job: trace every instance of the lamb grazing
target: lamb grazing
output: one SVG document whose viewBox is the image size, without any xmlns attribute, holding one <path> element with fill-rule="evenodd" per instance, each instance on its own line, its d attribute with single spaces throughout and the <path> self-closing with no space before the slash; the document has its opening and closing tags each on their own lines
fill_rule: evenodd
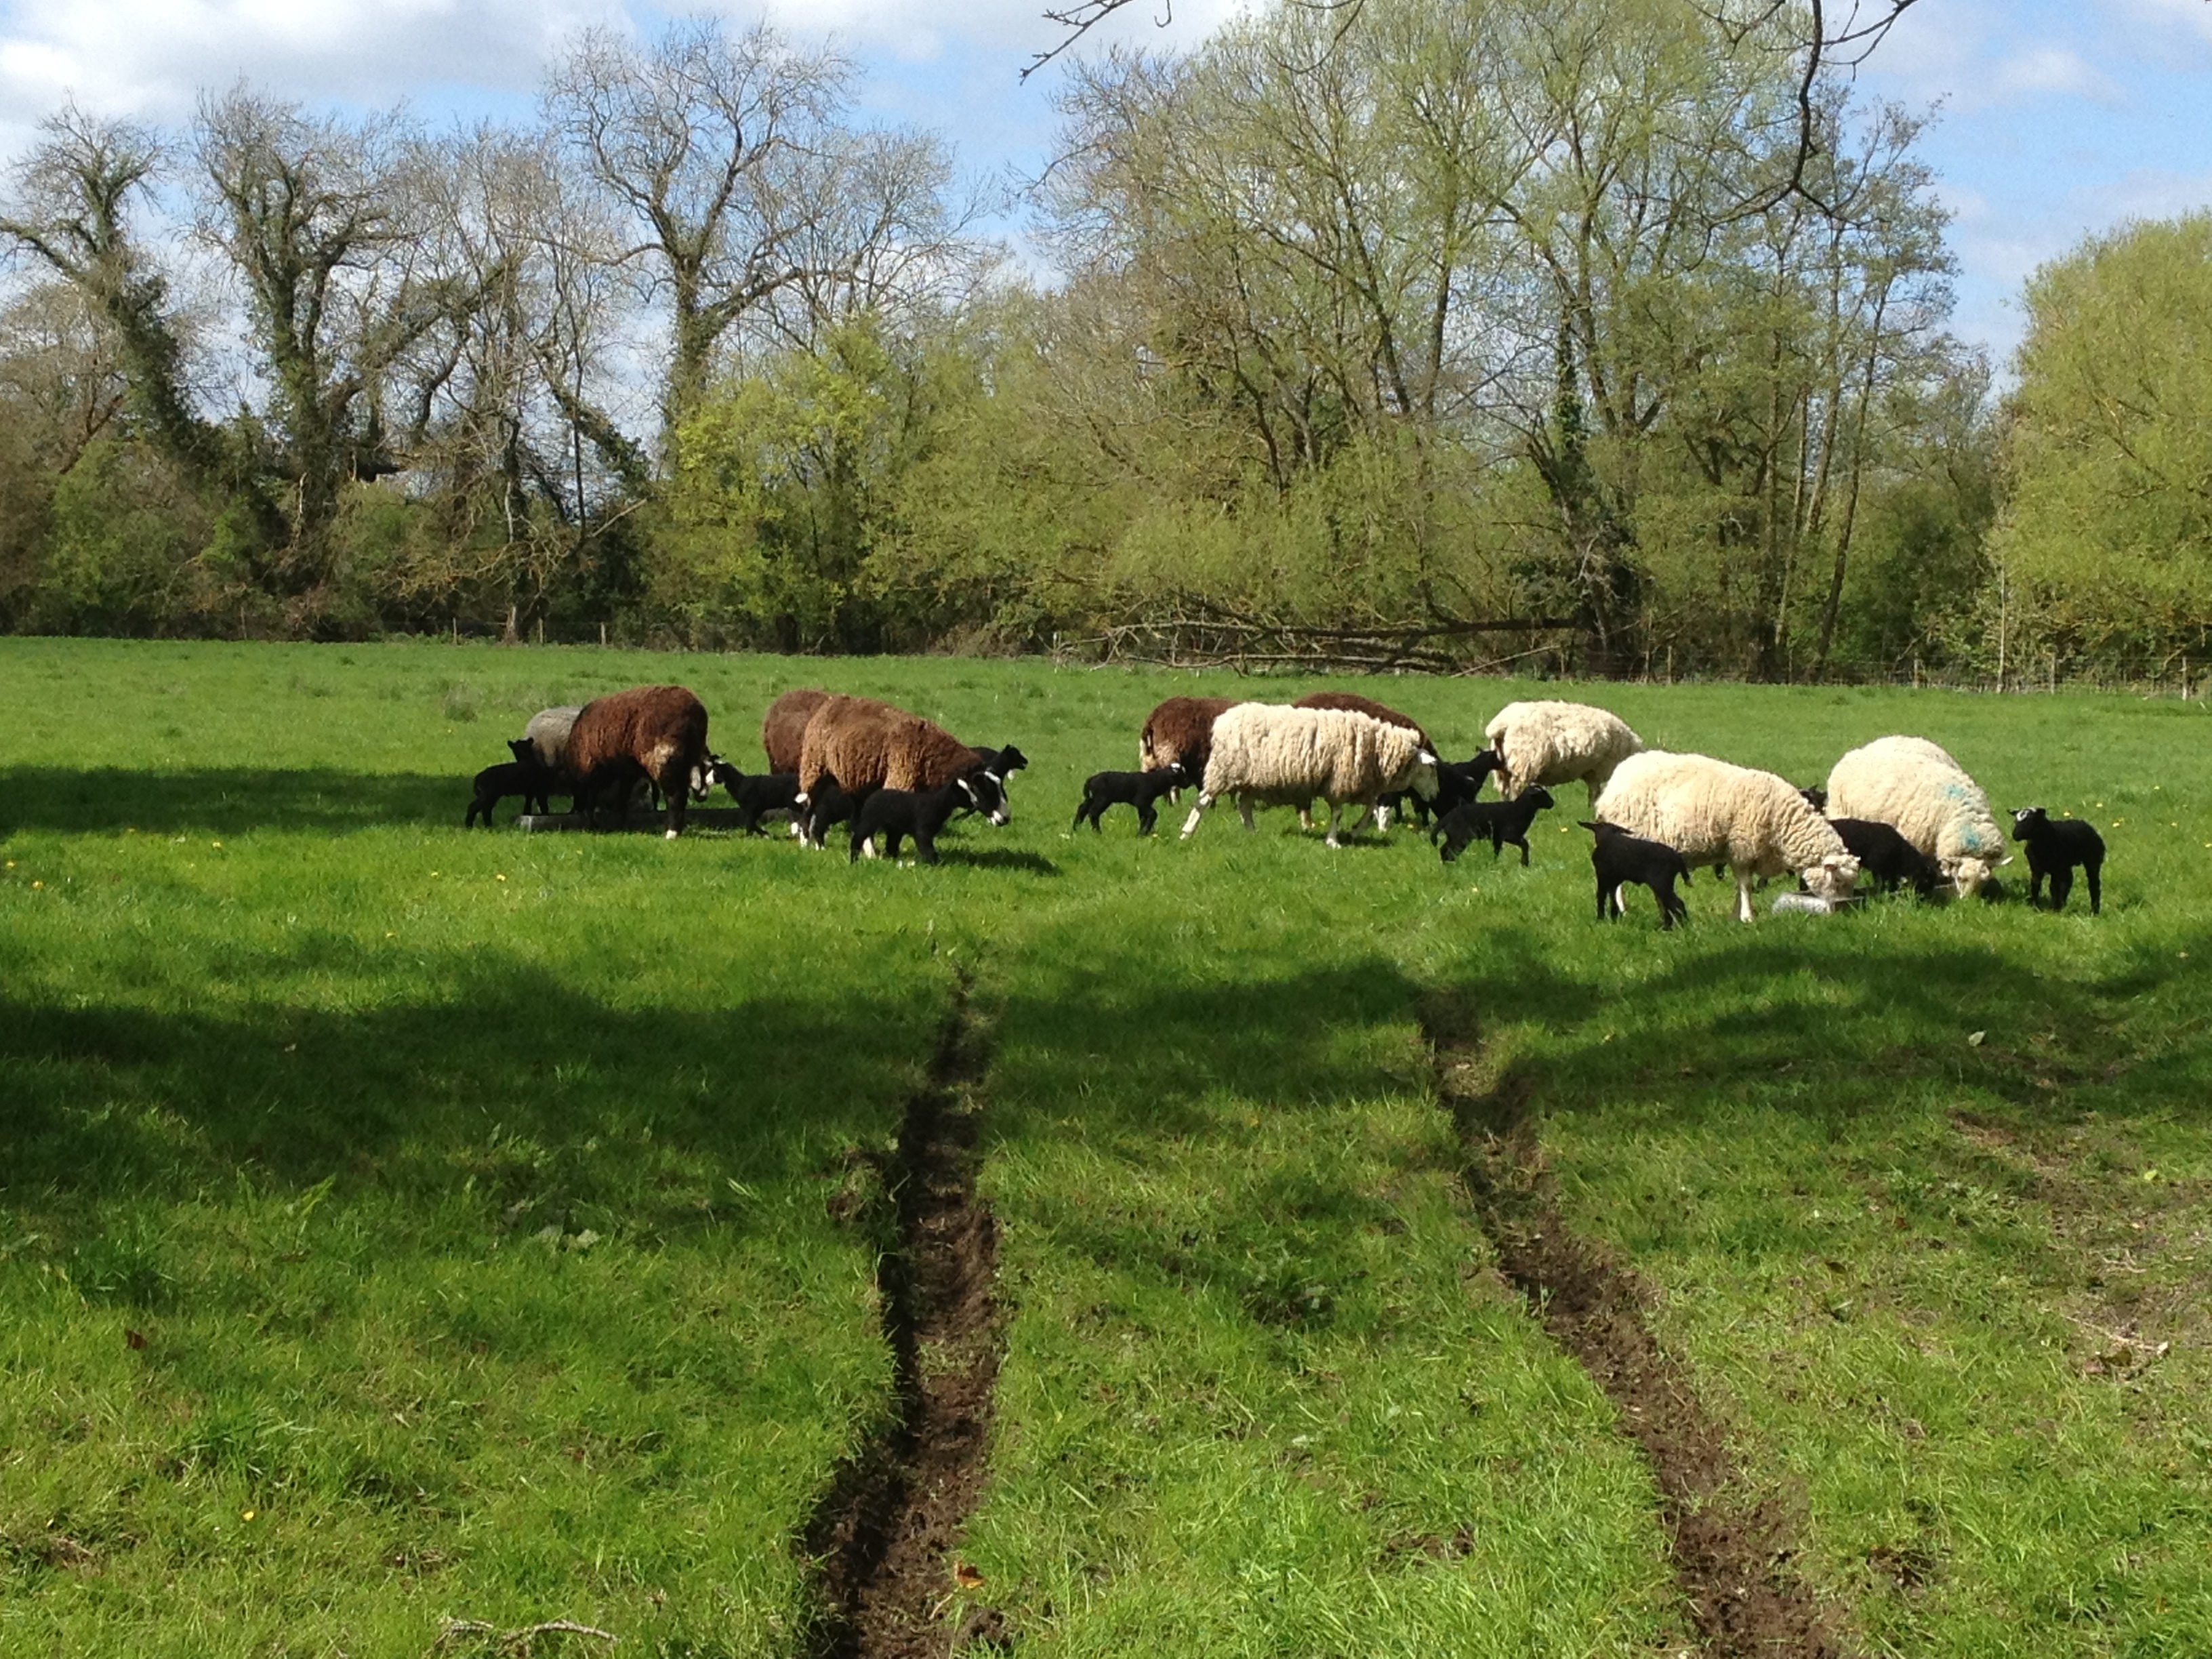
<svg viewBox="0 0 2212 1659">
<path fill-rule="evenodd" d="M 1435 832 L 1442 836 L 1440 853 L 1443 862 L 1452 863 L 1472 841 L 1486 837 L 1492 845 L 1494 860 L 1505 843 L 1519 846 L 1524 868 L 1530 863 L 1527 833 L 1537 811 L 1554 806 L 1553 798 L 1542 785 L 1533 785 L 1510 801 L 1467 803 L 1441 818 Z"/>
<path fill-rule="evenodd" d="M 2015 810 L 2014 839 L 2026 847 L 2030 874 L 2030 905 L 2039 903 L 2041 884 L 2047 875 L 2051 883 L 2050 906 L 2054 911 L 2063 908 L 2070 893 L 2075 866 L 2081 866 L 2086 878 L 2093 916 L 2101 913 L 2101 868 L 2106 851 L 2102 838 L 2091 824 L 2079 820 L 2051 820 L 2045 807 Z"/>
<path fill-rule="evenodd" d="M 780 815 L 793 823 L 795 834 L 799 810 L 796 804 L 798 781 L 796 772 L 744 775 L 728 762 L 717 762 L 713 768 L 713 781 L 721 786 L 738 805 L 739 827 L 745 835 L 757 836 L 763 833 L 758 827 L 763 818 Z"/>
<path fill-rule="evenodd" d="M 819 689 L 798 689 L 783 693 L 773 702 L 763 717 L 761 737 L 770 774 L 798 773 L 805 730 L 814 712 L 833 695 Z"/>
<path fill-rule="evenodd" d="M 1190 778 L 1202 781 L 1210 757 L 1213 728 L 1219 716 L 1238 703 L 1239 699 L 1176 696 L 1160 702 L 1147 717 L 1140 734 L 1139 764 L 1144 770 L 1155 770 L 1180 761 Z"/>
<path fill-rule="evenodd" d="M 1409 788 L 1425 797 L 1436 792 L 1436 758 L 1408 729 L 1352 711 L 1294 708 L 1255 703 L 1231 707 L 1214 721 L 1211 751 L 1196 803 L 1182 832 L 1185 839 L 1194 831 L 1206 808 L 1224 795 L 1234 796 L 1245 828 L 1253 829 L 1251 809 L 1255 803 L 1303 805 L 1318 796 L 1331 805 L 1326 844 L 1339 847 L 1338 817 L 1347 802 L 1362 807 L 1346 830 L 1355 829 L 1383 793 Z"/>
<path fill-rule="evenodd" d="M 1891 825 L 1867 819 L 1840 818 L 1829 821 L 1850 852 L 1861 861 L 1862 877 L 1872 878 L 1880 891 L 1893 892 L 1900 884 L 1910 884 L 1923 899 L 1933 898 L 1944 876 L 1936 861 L 1919 851 Z"/>
<path fill-rule="evenodd" d="M 1663 843 L 1633 836 L 1616 824 L 1580 820 L 1581 827 L 1594 832 L 1592 862 L 1596 879 L 1597 916 L 1601 921 L 1614 920 L 1626 910 L 1621 889 L 1631 884 L 1645 885 L 1658 901 L 1664 931 L 1670 931 L 1677 919 L 1687 925 L 1688 908 L 1672 884 L 1678 875 L 1686 885 L 1692 882 L 1690 867 L 1679 851 Z"/>
<path fill-rule="evenodd" d="M 581 708 L 570 735 L 566 764 L 576 781 L 578 810 L 588 811 L 602 793 L 612 789 L 618 802 L 626 805 L 632 786 L 641 776 L 657 786 L 667 800 L 667 838 L 675 839 L 681 832 L 695 773 L 705 765 L 708 714 L 698 698 L 686 688 L 670 685 L 634 688 L 594 700 Z"/>
<path fill-rule="evenodd" d="M 834 776 L 826 775 L 817 781 L 817 788 L 803 799 L 794 796 L 798 814 L 794 820 L 794 830 L 802 846 L 819 849 L 825 846 L 828 829 L 852 819 L 860 804 L 857 798 L 842 790 Z"/>
<path fill-rule="evenodd" d="M 1756 877 L 1801 873 L 1812 893 L 1831 901 L 1849 896 L 1860 866 L 1838 834 L 1786 781 L 1771 773 L 1740 767 L 1707 757 L 1650 750 L 1623 758 L 1597 801 L 1595 818 L 1676 848 L 1692 866 L 1724 862 L 1733 868 L 1738 889 L 1737 915 L 1745 923 L 1752 921 L 1751 889 Z"/>
<path fill-rule="evenodd" d="M 1091 775 L 1085 782 L 1082 799 L 1070 828 L 1073 832 L 1088 817 L 1096 832 L 1103 832 L 1103 812 L 1115 804 L 1127 804 L 1137 809 L 1140 834 L 1151 835 L 1156 825 L 1158 800 L 1187 785 L 1190 778 L 1179 761 L 1166 767 L 1143 772 L 1103 771 Z"/>
<path fill-rule="evenodd" d="M 1934 743 L 1915 737 L 1889 735 L 1848 752 L 1835 764 L 1827 781 L 1828 810 L 1834 817 L 1877 821 L 1893 825 L 1917 849 L 1937 860 L 1946 879 L 1961 896 L 1979 888 L 1996 866 L 2010 860 L 2002 833 L 1990 810 L 1985 794 L 1951 756 Z"/>
<path fill-rule="evenodd" d="M 1510 799 L 1533 784 L 1556 785 L 1579 780 L 1584 782 L 1594 805 L 1620 763 L 1644 748 L 1638 736 L 1618 717 L 1601 708 L 1562 700 L 1510 702 L 1494 717 L 1486 730 L 1486 743 L 1496 757 L 1500 795 Z"/>
<path fill-rule="evenodd" d="M 547 765 L 541 758 L 541 751 L 528 738 L 507 741 L 515 764 L 523 767 L 531 776 L 532 784 L 524 797 L 524 811 L 550 812 L 550 794 L 559 792 L 562 780 L 557 770 Z"/>
<path fill-rule="evenodd" d="M 939 862 L 933 838 L 957 806 L 987 815 L 994 825 L 1008 823 L 1002 786 L 992 773 L 978 769 L 962 775 L 931 791 L 912 791 L 886 787 L 873 792 L 860 804 L 854 819 L 849 845 L 849 861 L 856 861 L 864 854 L 875 857 L 872 837 L 879 832 L 884 837 L 884 858 L 896 859 L 902 837 L 912 836 L 920 862 L 931 866 Z"/>
<path fill-rule="evenodd" d="M 1823 788 L 1814 787 L 1800 788 L 1799 793 L 1815 811 L 1825 814 L 1827 808 L 1827 792 Z"/>
<path fill-rule="evenodd" d="M 532 760 L 517 760 L 489 766 L 475 775 L 472 783 L 473 798 L 465 819 L 465 828 L 473 828 L 480 814 L 485 827 L 491 827 L 493 811 L 501 799 L 511 796 L 521 798 L 527 811 L 532 800 L 543 801 L 543 792 L 550 781 L 547 773 Z"/>
<path fill-rule="evenodd" d="M 544 708 L 528 720 L 524 738 L 534 748 L 541 763 L 550 769 L 558 770 L 563 766 L 573 727 L 581 710 L 580 706 L 561 706 Z"/>
</svg>

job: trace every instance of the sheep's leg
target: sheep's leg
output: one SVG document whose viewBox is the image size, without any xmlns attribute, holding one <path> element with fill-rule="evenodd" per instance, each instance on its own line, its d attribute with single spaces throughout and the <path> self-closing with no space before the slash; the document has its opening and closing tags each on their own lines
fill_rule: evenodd
<svg viewBox="0 0 2212 1659">
<path fill-rule="evenodd" d="M 1249 793 L 1240 793 L 1236 797 L 1236 803 L 1243 829 L 1249 833 L 1256 830 L 1253 814 L 1252 798 Z"/>
<path fill-rule="evenodd" d="M 2101 895 L 2101 860 L 2086 863 L 2083 867 L 2090 901 L 2092 915 L 2100 914 Z"/>
<path fill-rule="evenodd" d="M 2072 866 L 2052 871 L 2051 878 L 2051 908 L 2054 912 L 2063 909 L 2069 896 L 2074 878 Z"/>
<path fill-rule="evenodd" d="M 1521 863 L 1524 868 L 1528 866 L 1530 862 L 1530 851 L 1524 832 L 1522 836 L 1517 842 L 1521 851 Z"/>
<path fill-rule="evenodd" d="M 1596 902 L 1597 918 L 1601 923 L 1613 920 L 1609 902 L 1615 895 L 1609 893 L 1605 878 L 1599 875 L 1596 883 Z"/>
<path fill-rule="evenodd" d="M 1201 790 L 1196 798 L 1192 810 L 1181 833 L 1181 838 L 1187 839 L 1196 829 L 1205 811 L 1211 803 L 1211 798 Z"/>
<path fill-rule="evenodd" d="M 1753 877 L 1747 872 L 1739 871 L 1736 874 L 1738 894 L 1737 914 L 1740 921 L 1747 924 L 1753 921 L 1753 914 L 1751 894 Z"/>
<path fill-rule="evenodd" d="M 1345 824 L 1343 833 L 1348 835 L 1357 833 L 1372 813 L 1375 817 L 1378 831 L 1382 826 L 1382 817 L 1367 803 L 1358 803 L 1358 811 Z M 1332 823 L 1340 807 L 1332 806 Z"/>
<path fill-rule="evenodd" d="M 1311 811 L 1311 804 L 1310 800 L 1300 805 L 1297 810 L 1297 816 L 1302 831 L 1310 832 L 1314 826 Z M 1247 828 L 1251 827 L 1248 818 Z"/>
<path fill-rule="evenodd" d="M 1332 802 L 1330 807 L 1329 817 L 1325 837 L 1325 844 L 1333 848 L 1340 847 L 1338 823 L 1342 809 L 1341 804 Z"/>
</svg>

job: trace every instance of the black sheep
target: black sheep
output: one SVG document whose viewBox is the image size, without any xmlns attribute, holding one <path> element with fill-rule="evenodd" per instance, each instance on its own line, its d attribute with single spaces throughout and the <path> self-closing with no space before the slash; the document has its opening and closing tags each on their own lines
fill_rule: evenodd
<svg viewBox="0 0 2212 1659">
<path fill-rule="evenodd" d="M 717 761 L 713 768 L 713 781 L 721 785 L 738 807 L 740 830 L 750 836 L 763 835 L 758 825 L 763 817 L 780 813 L 796 822 L 799 811 L 795 800 L 799 779 L 795 772 L 745 775 L 727 762 Z"/>
<path fill-rule="evenodd" d="M 1943 879 L 1941 866 L 1905 838 L 1893 826 L 1879 821 L 1844 818 L 1831 820 L 1830 823 L 1851 854 L 1860 860 L 1862 878 L 1872 879 L 1883 892 L 1893 892 L 1901 883 L 1911 884 L 1922 899 L 1932 899 Z"/>
<path fill-rule="evenodd" d="M 1002 787 L 994 774 L 979 769 L 928 792 L 881 788 L 866 796 L 854 815 L 849 845 L 849 860 L 857 861 L 866 851 L 873 857 L 872 837 L 880 831 L 884 839 L 884 858 L 896 859 L 904 836 L 912 836 L 919 861 L 931 866 L 939 862 L 933 838 L 957 806 L 986 814 L 992 823 L 1003 826 L 1008 820 Z"/>
<path fill-rule="evenodd" d="M 1645 885 L 1657 900 L 1662 920 L 1662 931 L 1670 930 L 1677 919 L 1687 925 L 1687 905 L 1673 888 L 1677 875 L 1686 885 L 1691 883 L 1691 871 L 1680 851 L 1664 843 L 1635 836 L 1612 823 L 1577 821 L 1595 836 L 1591 859 L 1596 879 L 1597 919 L 1610 921 L 1626 910 L 1620 890 L 1629 883 Z"/>
<path fill-rule="evenodd" d="M 491 827 L 493 810 L 501 799 L 511 796 L 521 798 L 526 811 L 532 799 L 542 801 L 548 775 L 537 763 L 517 761 L 490 766 L 477 774 L 472 782 L 473 798 L 465 819 L 465 828 L 474 827 L 480 814 L 486 827 Z"/>
<path fill-rule="evenodd" d="M 1141 772 L 1103 771 L 1091 775 L 1085 782 L 1082 799 L 1070 828 L 1077 830 L 1088 817 L 1096 832 L 1103 832 L 1100 820 L 1104 811 L 1115 804 L 1127 804 L 1137 809 L 1140 834 L 1152 834 L 1156 823 L 1158 801 L 1191 782 L 1181 761 L 1167 766 Z"/>
<path fill-rule="evenodd" d="M 2029 900 L 2032 905 L 2039 902 L 2041 885 L 2047 875 L 2051 884 L 2050 902 L 2052 910 L 2063 909 L 2070 893 L 2075 866 L 2081 867 L 2086 877 L 2093 916 L 2101 912 L 2101 868 L 2106 851 L 2102 838 L 2091 824 L 2079 820 L 2051 820 L 2043 807 L 2015 810 L 2014 839 L 2026 847 L 2030 872 Z"/>
<path fill-rule="evenodd" d="M 1519 846 L 1524 867 L 1530 862 L 1527 833 L 1537 811 L 1555 805 L 1547 789 L 1534 784 L 1510 802 L 1470 802 L 1454 810 L 1441 820 L 1432 836 L 1442 835 L 1440 855 L 1443 862 L 1453 862 L 1472 841 L 1487 836 L 1493 848 L 1493 860 L 1501 854 L 1504 844 Z"/>
<path fill-rule="evenodd" d="M 816 788 L 799 808 L 798 821 L 801 845 L 818 848 L 826 846 L 826 830 L 836 824 L 852 820 L 860 799 L 843 790 L 832 774 L 823 773 L 818 780 Z"/>
<path fill-rule="evenodd" d="M 1415 791 L 1399 792 L 1380 797 L 1377 807 L 1387 807 L 1395 815 L 1409 811 L 1424 824 L 1477 799 L 1486 780 L 1500 767 L 1496 752 L 1485 749 L 1462 763 L 1439 762 L 1437 769 L 1437 791 L 1432 799 L 1424 800 Z"/>
</svg>

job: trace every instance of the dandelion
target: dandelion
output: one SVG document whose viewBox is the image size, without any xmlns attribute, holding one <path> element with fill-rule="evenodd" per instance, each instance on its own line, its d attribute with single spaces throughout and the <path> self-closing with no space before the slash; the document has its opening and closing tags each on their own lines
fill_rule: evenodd
<svg viewBox="0 0 2212 1659">
<path fill-rule="evenodd" d="M 33 890 L 39 890 L 43 889 L 44 884 L 42 880 L 35 880 L 31 884 Z"/>
<path fill-rule="evenodd" d="M 242 1511 L 241 1519 L 246 1522 L 252 1522 L 255 1517 L 257 1513 L 255 1510 L 249 1509 Z"/>
<path fill-rule="evenodd" d="M 504 873 L 496 873 L 495 878 L 496 881 L 504 882 L 508 878 Z"/>
<path fill-rule="evenodd" d="M 213 849 L 221 850 L 222 847 L 222 843 L 218 840 L 210 842 L 210 845 Z"/>
</svg>

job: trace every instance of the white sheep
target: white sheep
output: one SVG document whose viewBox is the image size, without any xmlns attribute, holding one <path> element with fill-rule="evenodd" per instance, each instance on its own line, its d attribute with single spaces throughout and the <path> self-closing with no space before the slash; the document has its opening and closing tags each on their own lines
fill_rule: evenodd
<svg viewBox="0 0 2212 1659">
<path fill-rule="evenodd" d="M 1577 780 L 1584 781 L 1594 805 L 1620 763 L 1644 749 L 1641 739 L 1620 717 L 1594 706 L 1564 701 L 1543 700 L 1511 702 L 1500 710 L 1486 728 L 1486 744 L 1498 757 L 1500 797 L 1510 800 L 1533 785 L 1558 786 Z"/>
<path fill-rule="evenodd" d="M 1752 921 L 1751 889 L 1755 878 L 1798 872 L 1814 895 L 1830 902 L 1849 898 L 1860 866 L 1838 834 L 1789 781 L 1772 773 L 1741 767 L 1708 757 L 1650 750 L 1622 759 L 1595 804 L 1595 818 L 1677 849 L 1692 866 L 1728 863 L 1738 884 L 1738 920 Z"/>
<path fill-rule="evenodd" d="M 558 774 L 565 772 L 568 742 L 581 706 L 567 706 L 544 708 L 532 717 L 526 728 L 525 739 L 537 752 L 539 761 L 549 770 Z"/>
<path fill-rule="evenodd" d="M 1254 804 L 1304 805 L 1318 796 L 1330 804 L 1327 844 L 1340 846 L 1338 821 L 1343 805 L 1357 802 L 1363 809 L 1344 830 L 1355 830 L 1383 794 L 1410 789 L 1425 798 L 1433 797 L 1437 785 L 1436 758 L 1413 731 L 1357 712 L 1246 703 L 1224 712 L 1213 723 L 1211 750 L 1198 799 L 1182 833 L 1185 838 L 1194 832 L 1206 808 L 1224 794 L 1235 798 L 1245 829 L 1252 829 Z"/>
<path fill-rule="evenodd" d="M 1935 859 L 1958 893 L 1969 895 L 1986 882 L 1994 868 L 2011 859 L 2002 831 L 1990 811 L 1984 792 L 1946 750 L 1926 738 L 1896 734 L 1878 738 L 1844 755 L 1834 766 L 1827 781 L 1827 812 L 1831 817 L 1870 820 L 1890 824 L 1921 853 Z"/>
</svg>

